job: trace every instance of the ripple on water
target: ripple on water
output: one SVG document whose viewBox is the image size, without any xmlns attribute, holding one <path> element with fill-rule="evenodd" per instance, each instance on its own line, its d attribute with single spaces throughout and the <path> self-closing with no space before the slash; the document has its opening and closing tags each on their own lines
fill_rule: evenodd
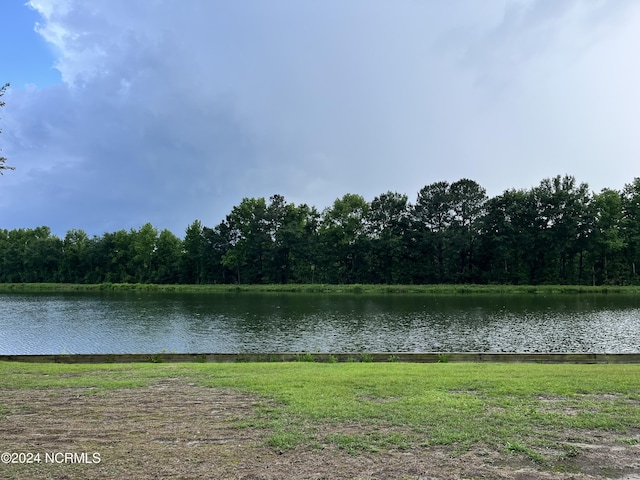
<svg viewBox="0 0 640 480">
<path fill-rule="evenodd" d="M 628 300 L 620 306 L 610 299 L 587 300 L 570 296 L 514 300 L 510 297 L 435 299 L 393 297 L 323 296 L 261 296 L 111 295 L 2 294 L 0 298 L 0 354 L 117 353 L 151 353 L 163 351 L 180 353 L 302 351 L 340 352 L 385 351 L 414 352 L 566 352 L 623 353 L 640 352 L 640 301 Z"/>
</svg>

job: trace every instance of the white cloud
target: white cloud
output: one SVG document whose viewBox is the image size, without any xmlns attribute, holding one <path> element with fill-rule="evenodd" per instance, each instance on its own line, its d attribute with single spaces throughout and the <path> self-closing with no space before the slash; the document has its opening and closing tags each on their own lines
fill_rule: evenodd
<svg viewBox="0 0 640 480">
<path fill-rule="evenodd" d="M 267 196 L 278 192 L 290 200 L 323 207 L 348 191 L 370 198 L 391 188 L 414 197 L 420 187 L 440 179 L 474 178 L 494 195 L 509 187 L 529 187 L 547 176 L 568 173 L 597 187 L 620 188 L 640 173 L 631 161 L 639 153 L 632 129 L 638 122 L 638 81 L 640 62 L 630 46 L 639 44 L 640 10 L 633 1 L 462 1 L 457 3 L 358 1 L 299 2 L 292 0 L 228 2 L 219 1 L 33 0 L 29 3 L 43 15 L 39 31 L 58 51 L 57 66 L 65 83 L 54 87 L 11 91 L 3 121 L 4 152 L 19 169 L 3 178 L 8 193 L 3 202 L 10 226 L 50 225 L 58 234 L 69 228 L 85 228 L 92 233 L 139 226 L 148 221 L 179 233 L 196 217 L 211 225 L 217 223 L 244 196 Z"/>
</svg>

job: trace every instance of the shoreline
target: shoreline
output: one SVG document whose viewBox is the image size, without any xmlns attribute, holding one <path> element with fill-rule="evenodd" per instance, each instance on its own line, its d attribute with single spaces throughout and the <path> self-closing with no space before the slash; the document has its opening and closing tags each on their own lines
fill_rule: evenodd
<svg viewBox="0 0 640 480">
<path fill-rule="evenodd" d="M 198 285 L 176 284 L 140 284 L 118 283 L 84 284 L 49 283 L 0 283 L 0 293 L 22 292 L 27 293 L 52 292 L 129 292 L 217 294 L 258 293 L 281 294 L 345 294 L 368 295 L 514 295 L 605 294 L 640 295 L 640 286 L 601 286 L 567 285 L 501 285 L 455 284 L 403 285 L 367 284 L 211 284 Z"/>
<path fill-rule="evenodd" d="M 350 353 L 313 353 L 309 352 L 261 353 L 163 353 L 110 354 L 80 354 L 0 355 L 0 362 L 25 363 L 72 364 L 180 363 L 284 363 L 288 362 L 321 363 L 483 363 L 524 363 L 547 364 L 640 364 L 640 353 L 491 353 L 471 352 L 467 353 L 451 352 L 410 353 L 404 352 Z"/>
</svg>

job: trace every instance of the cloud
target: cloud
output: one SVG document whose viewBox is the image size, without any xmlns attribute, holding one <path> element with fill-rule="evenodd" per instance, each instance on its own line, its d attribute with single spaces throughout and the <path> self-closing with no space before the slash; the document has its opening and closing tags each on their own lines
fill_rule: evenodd
<svg viewBox="0 0 640 480">
<path fill-rule="evenodd" d="M 618 188 L 640 174 L 630 163 L 638 154 L 632 127 L 637 121 L 639 59 L 629 54 L 629 45 L 638 44 L 640 10 L 633 2 L 464 1 L 457 3 L 358 1 L 299 2 L 292 0 L 227 2 L 203 0 L 132 2 L 128 0 L 32 0 L 29 4 L 43 16 L 37 30 L 54 48 L 63 83 L 52 87 L 15 89 L 9 93 L 3 120 L 3 151 L 19 169 L 5 176 L 0 206 L 8 226 L 50 225 L 58 235 L 70 228 L 83 228 L 93 233 L 140 226 L 147 221 L 180 234 L 197 217 L 209 226 L 217 223 L 245 196 L 284 195 L 288 200 L 324 207 L 347 191 L 370 198 L 391 188 L 413 197 L 422 186 L 443 179 L 473 178 L 496 194 L 509 187 L 529 187 L 545 177 L 568 172 L 595 186 Z"/>
</svg>

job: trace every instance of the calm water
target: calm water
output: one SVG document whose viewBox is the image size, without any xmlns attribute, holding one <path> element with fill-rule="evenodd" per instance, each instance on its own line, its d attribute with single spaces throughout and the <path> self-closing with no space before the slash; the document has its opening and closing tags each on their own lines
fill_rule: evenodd
<svg viewBox="0 0 640 480">
<path fill-rule="evenodd" d="M 610 295 L 516 296 L 389 296 L 240 294 L 218 295 L 129 293 L 66 293 L 62 294 L 0 294 L 0 354 L 119 353 L 155 353 L 163 351 L 181 353 L 281 352 L 290 351 L 355 352 L 456 352 L 640 352 L 640 297 Z"/>
</svg>

